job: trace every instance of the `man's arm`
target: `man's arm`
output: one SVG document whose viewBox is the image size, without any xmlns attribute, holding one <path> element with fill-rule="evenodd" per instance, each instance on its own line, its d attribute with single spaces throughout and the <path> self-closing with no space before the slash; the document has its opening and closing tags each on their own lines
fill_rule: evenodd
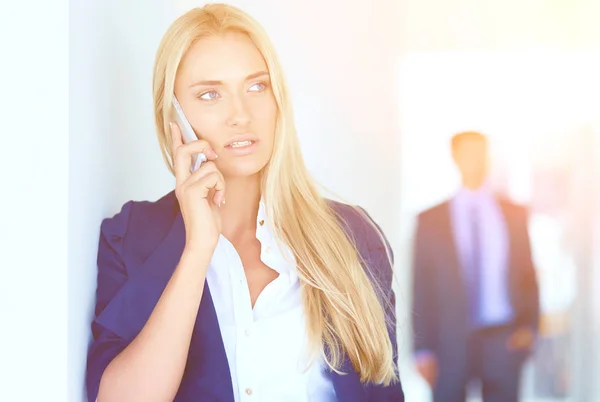
<svg viewBox="0 0 600 402">
<path fill-rule="evenodd" d="M 412 294 L 413 304 L 413 312 L 412 316 L 413 330 L 414 350 L 421 354 L 425 351 L 432 351 L 434 347 L 435 327 L 435 316 L 434 312 L 437 296 L 432 288 L 435 278 L 432 271 L 431 258 L 432 251 L 427 238 L 427 227 L 421 214 L 418 219 L 414 240 L 413 249 L 413 262 L 412 266 L 413 276 L 413 290 Z"/>
<path fill-rule="evenodd" d="M 538 328 L 540 312 L 539 287 L 536 270 L 533 261 L 528 225 L 529 215 L 527 208 L 520 208 L 520 217 L 519 221 L 520 225 L 518 244 L 521 245 L 518 260 L 520 276 L 519 280 L 521 293 L 520 297 L 522 304 L 521 320 L 522 324 L 529 326 L 536 332 Z"/>
</svg>

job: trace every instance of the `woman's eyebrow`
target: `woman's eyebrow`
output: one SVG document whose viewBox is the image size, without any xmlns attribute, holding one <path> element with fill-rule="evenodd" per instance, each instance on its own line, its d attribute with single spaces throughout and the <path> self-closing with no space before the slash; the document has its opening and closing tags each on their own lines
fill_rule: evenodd
<svg viewBox="0 0 600 402">
<path fill-rule="evenodd" d="M 260 77 L 264 75 L 269 75 L 267 71 L 261 71 L 248 75 L 245 80 L 247 81 L 250 80 Z"/>
<path fill-rule="evenodd" d="M 223 81 L 219 80 L 203 80 L 194 83 L 190 85 L 190 89 L 191 87 L 200 86 L 215 86 L 224 85 Z M 264 71 L 258 71 L 260 72 L 253 73 L 249 75 L 245 78 L 245 81 L 251 80 L 265 75 L 268 75 L 268 72 Z"/>
</svg>

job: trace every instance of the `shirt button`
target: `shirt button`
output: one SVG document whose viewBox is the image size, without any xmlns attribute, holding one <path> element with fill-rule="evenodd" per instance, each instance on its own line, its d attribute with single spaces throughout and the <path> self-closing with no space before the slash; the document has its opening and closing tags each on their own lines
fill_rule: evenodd
<svg viewBox="0 0 600 402">
<path fill-rule="evenodd" d="M 248 338 L 251 334 L 251 329 L 249 328 L 248 328 L 245 330 L 245 334 Z"/>
<path fill-rule="evenodd" d="M 267 254 L 270 254 L 271 248 L 270 247 L 266 247 L 266 250 L 265 250 Z"/>
<path fill-rule="evenodd" d="M 245 392 L 248 396 L 250 396 L 254 393 L 253 392 L 251 388 L 247 388 L 246 387 Z"/>
</svg>

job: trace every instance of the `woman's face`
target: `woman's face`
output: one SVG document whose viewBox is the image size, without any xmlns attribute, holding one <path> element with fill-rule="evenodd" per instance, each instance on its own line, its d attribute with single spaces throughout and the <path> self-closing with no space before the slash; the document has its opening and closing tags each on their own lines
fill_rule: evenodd
<svg viewBox="0 0 600 402">
<path fill-rule="evenodd" d="M 181 105 L 187 118 L 199 137 L 209 142 L 219 157 L 215 162 L 225 177 L 251 176 L 261 171 L 269 161 L 273 148 L 277 115 L 277 106 L 271 87 L 267 66 L 261 54 L 250 39 L 244 34 L 231 32 L 223 35 L 207 37 L 194 43 L 182 60 L 175 82 L 175 94 Z"/>
</svg>

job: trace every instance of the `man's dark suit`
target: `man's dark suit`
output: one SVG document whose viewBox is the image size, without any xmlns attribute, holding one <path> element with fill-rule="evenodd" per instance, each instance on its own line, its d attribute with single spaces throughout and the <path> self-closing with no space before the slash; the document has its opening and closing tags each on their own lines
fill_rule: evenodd
<svg viewBox="0 0 600 402">
<path fill-rule="evenodd" d="M 465 385 L 469 378 L 476 377 L 483 379 L 484 400 L 508 402 L 506 394 L 500 394 L 506 388 L 518 388 L 521 367 L 527 352 L 508 352 L 505 345 L 510 334 L 519 327 L 528 326 L 536 331 L 539 317 L 538 285 L 532 259 L 527 224 L 527 210 L 506 200 L 498 199 L 507 230 L 509 248 L 508 265 L 508 291 L 514 319 L 506 326 L 474 331 L 469 326 L 467 290 L 462 277 L 463 273 L 452 228 L 451 201 L 445 202 L 419 214 L 415 242 L 413 271 L 413 326 L 415 351 L 432 351 L 439 361 L 439 374 L 437 383 L 434 388 L 434 401 L 439 402 L 465 401 Z M 518 390 L 512 390 L 515 396 Z"/>
</svg>

